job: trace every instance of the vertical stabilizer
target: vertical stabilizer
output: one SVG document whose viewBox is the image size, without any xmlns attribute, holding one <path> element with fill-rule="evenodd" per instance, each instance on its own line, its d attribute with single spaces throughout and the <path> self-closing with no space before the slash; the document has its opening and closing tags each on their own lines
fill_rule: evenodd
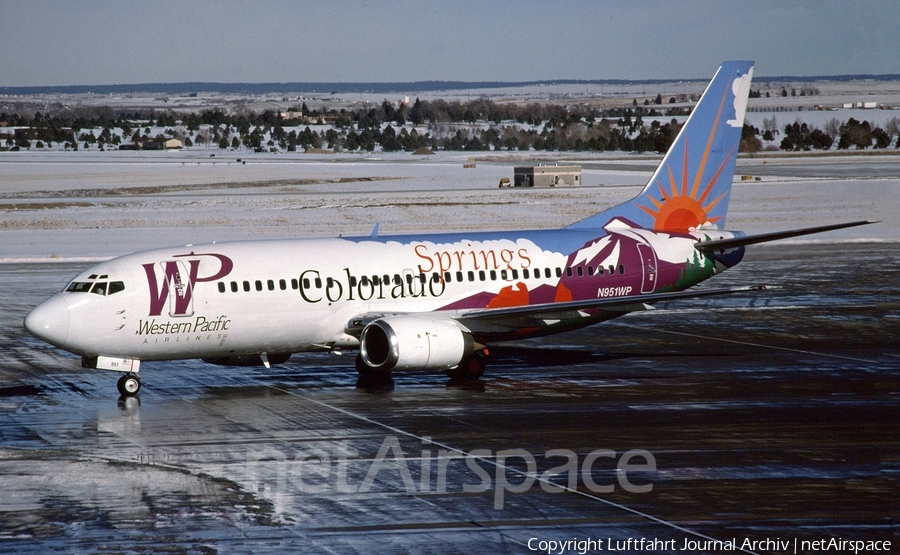
<svg viewBox="0 0 900 555">
<path fill-rule="evenodd" d="M 731 61 L 722 64 L 649 182 L 638 196 L 623 204 L 571 225 L 570 229 L 601 228 L 614 218 L 625 219 L 643 228 L 664 231 L 684 231 L 701 226 L 723 228 L 726 216 L 753 70 L 753 61 Z"/>
</svg>

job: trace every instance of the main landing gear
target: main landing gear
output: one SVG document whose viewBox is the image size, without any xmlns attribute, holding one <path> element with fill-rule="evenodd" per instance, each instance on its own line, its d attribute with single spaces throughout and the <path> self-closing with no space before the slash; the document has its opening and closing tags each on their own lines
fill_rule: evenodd
<svg viewBox="0 0 900 555">
<path fill-rule="evenodd" d="M 135 373 L 128 373 L 119 378 L 117 383 L 117 387 L 120 393 L 124 397 L 133 397 L 141 390 L 141 380 L 139 375 Z"/>
<path fill-rule="evenodd" d="M 455 368 L 446 371 L 447 376 L 454 380 L 459 380 L 472 381 L 477 380 L 482 377 L 485 371 L 485 355 L 481 352 L 474 352 L 468 359 L 463 361 L 460 365 Z"/>
</svg>

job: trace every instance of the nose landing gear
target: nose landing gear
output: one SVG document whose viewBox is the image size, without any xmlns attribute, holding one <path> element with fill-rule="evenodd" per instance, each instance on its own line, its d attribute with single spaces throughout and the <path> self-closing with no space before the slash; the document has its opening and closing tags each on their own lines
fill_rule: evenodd
<svg viewBox="0 0 900 555">
<path fill-rule="evenodd" d="M 133 397 L 141 390 L 141 380 L 139 375 L 135 373 L 127 373 L 118 379 L 117 386 L 118 390 L 123 397 Z"/>
</svg>

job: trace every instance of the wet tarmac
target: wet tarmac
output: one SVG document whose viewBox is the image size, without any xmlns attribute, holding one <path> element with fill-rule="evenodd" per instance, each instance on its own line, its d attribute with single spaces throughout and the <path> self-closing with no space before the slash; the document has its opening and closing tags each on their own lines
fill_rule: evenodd
<svg viewBox="0 0 900 555">
<path fill-rule="evenodd" d="M 20 324 L 28 309 L 62 287 L 83 264 L 0 264 L 3 308 L 0 323 L 0 553 L 135 552 L 474 553 L 530 553 L 551 540 L 602 541 L 589 547 L 629 549 L 628 540 L 662 541 L 654 552 L 693 552 L 720 552 L 713 540 L 732 541 L 749 552 L 788 553 L 805 552 L 803 541 L 826 539 L 900 541 L 900 249 L 891 242 L 768 246 L 751 249 L 741 266 L 707 282 L 711 285 L 767 284 L 781 287 L 749 296 L 683 301 L 565 335 L 492 347 L 487 374 L 477 383 L 455 383 L 438 374 L 397 374 L 390 383 L 358 383 L 350 355 L 299 355 L 272 369 L 219 367 L 193 361 L 142 364 L 144 386 L 138 399 L 119 400 L 113 373 L 80 369 L 78 359 L 28 336 Z"/>
</svg>

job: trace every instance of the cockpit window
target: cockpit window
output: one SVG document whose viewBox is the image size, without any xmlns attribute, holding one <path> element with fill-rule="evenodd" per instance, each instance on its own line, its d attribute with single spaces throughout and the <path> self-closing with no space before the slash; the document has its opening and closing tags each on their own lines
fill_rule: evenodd
<svg viewBox="0 0 900 555">
<path fill-rule="evenodd" d="M 67 287 L 66 292 L 89 292 L 93 283 L 87 282 L 73 282 Z"/>
<path fill-rule="evenodd" d="M 65 291 L 68 292 L 88 292 L 102 296 L 106 296 L 114 294 L 124 290 L 125 288 L 124 282 L 120 281 L 108 282 L 104 281 L 92 282 L 78 282 L 76 281 L 69 284 Z M 106 278 L 105 275 L 100 277 Z"/>
</svg>

